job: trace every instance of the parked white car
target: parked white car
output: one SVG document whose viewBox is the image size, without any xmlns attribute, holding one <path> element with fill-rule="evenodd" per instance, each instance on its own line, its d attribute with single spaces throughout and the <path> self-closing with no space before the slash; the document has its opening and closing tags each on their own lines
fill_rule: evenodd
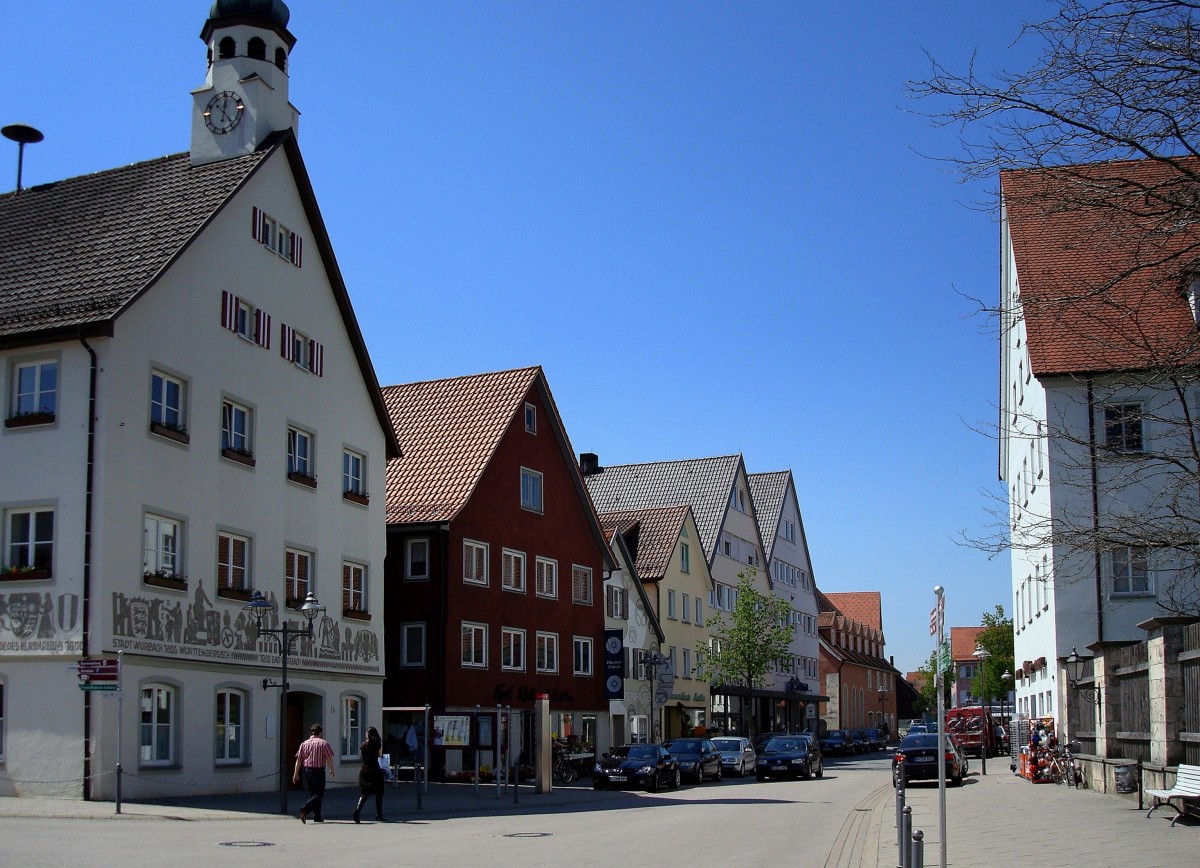
<svg viewBox="0 0 1200 868">
<path fill-rule="evenodd" d="M 723 771 L 742 776 L 755 769 L 756 754 L 749 739 L 743 737 L 724 736 L 711 739 L 721 754 L 721 763 Z"/>
</svg>

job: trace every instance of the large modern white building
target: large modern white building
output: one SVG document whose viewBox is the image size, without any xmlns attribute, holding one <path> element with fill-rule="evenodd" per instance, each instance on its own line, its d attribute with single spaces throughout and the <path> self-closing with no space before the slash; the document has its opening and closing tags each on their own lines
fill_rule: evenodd
<svg viewBox="0 0 1200 868">
<path fill-rule="evenodd" d="M 1195 590 L 1196 564 L 1177 553 L 1194 549 L 1197 518 L 1196 386 L 1197 332 L 1195 229 L 1172 220 L 1171 198 L 1193 188 L 1193 179 L 1168 163 L 1138 161 L 1002 173 L 1000 440 L 999 475 L 1008 487 L 1017 711 L 1032 716 L 1062 716 L 1063 689 L 1058 664 L 1074 650 L 1086 657 L 1094 643 L 1144 638 L 1138 623 L 1179 609 Z"/>
<path fill-rule="evenodd" d="M 366 723 L 379 719 L 383 662 L 384 470 L 397 442 L 297 144 L 296 111 L 287 99 L 293 38 L 282 1 L 217 0 L 202 31 L 189 152 L 0 195 L 0 374 L 5 402 L 0 451 L 0 794 L 112 798 L 116 763 L 122 763 L 126 797 L 274 789 L 277 784 L 281 723 L 289 758 L 310 724 L 322 722 L 342 760 L 355 762 Z M 280 718 L 280 645 L 258 631 L 245 606 L 255 590 L 276 606 L 263 626 L 304 625 L 297 607 L 310 592 L 326 609 L 314 622 L 314 637 L 291 642 L 288 700 Z M 120 652 L 122 698 L 81 688 L 74 666 L 79 659 L 116 659 Z"/>
</svg>

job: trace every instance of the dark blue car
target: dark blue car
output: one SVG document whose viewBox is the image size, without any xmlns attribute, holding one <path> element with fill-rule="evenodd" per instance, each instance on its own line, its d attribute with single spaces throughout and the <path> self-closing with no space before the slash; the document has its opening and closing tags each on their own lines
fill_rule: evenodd
<svg viewBox="0 0 1200 868">
<path fill-rule="evenodd" d="M 843 755 L 851 754 L 855 752 L 854 742 L 847 730 L 829 730 L 820 739 L 820 745 L 822 752 L 826 755 L 838 754 Z"/>
<path fill-rule="evenodd" d="M 630 744 L 615 748 L 601 757 L 595 764 L 593 770 L 593 787 L 598 790 L 608 787 L 639 787 L 655 792 L 663 784 L 678 789 L 681 780 L 678 760 L 659 744 Z"/>
</svg>

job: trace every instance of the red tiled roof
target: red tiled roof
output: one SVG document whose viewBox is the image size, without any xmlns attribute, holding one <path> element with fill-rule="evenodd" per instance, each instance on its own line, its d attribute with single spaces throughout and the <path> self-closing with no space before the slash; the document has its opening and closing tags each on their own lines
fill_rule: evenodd
<svg viewBox="0 0 1200 868">
<path fill-rule="evenodd" d="M 954 661 L 970 661 L 974 659 L 973 655 L 976 649 L 979 635 L 986 629 L 980 625 L 972 627 L 951 627 L 950 633 L 951 645 L 951 656 Z"/>
<path fill-rule="evenodd" d="M 841 612 L 848 617 L 876 630 L 882 631 L 881 604 L 881 594 L 876 590 L 866 592 L 824 592 L 827 599 Z"/>
<path fill-rule="evenodd" d="M 1191 159 L 1170 163 L 1149 160 L 1110 162 L 1075 167 L 1002 171 L 1000 179 L 1024 317 L 1032 371 L 1038 375 L 1150 369 L 1200 361 L 1196 324 L 1183 293 L 1185 277 L 1200 265 L 1200 230 L 1194 220 L 1179 220 L 1181 210 L 1193 214 L 1200 160 Z M 1182 210 L 1174 201 L 1187 203 Z"/>
<path fill-rule="evenodd" d="M 466 503 L 515 414 L 523 411 L 525 397 L 541 375 L 540 366 L 520 369 L 385 387 L 382 393 L 395 429 L 400 432 L 403 457 L 388 462 L 386 483 L 388 523 L 451 521 Z"/>
</svg>

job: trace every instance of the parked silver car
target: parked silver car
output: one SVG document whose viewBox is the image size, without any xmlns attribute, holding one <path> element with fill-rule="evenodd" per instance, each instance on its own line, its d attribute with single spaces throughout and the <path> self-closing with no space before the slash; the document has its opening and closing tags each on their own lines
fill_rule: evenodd
<svg viewBox="0 0 1200 868">
<path fill-rule="evenodd" d="M 723 770 L 741 776 L 755 769 L 756 754 L 749 739 L 742 737 L 724 736 L 711 739 L 721 754 L 721 762 Z"/>
</svg>

